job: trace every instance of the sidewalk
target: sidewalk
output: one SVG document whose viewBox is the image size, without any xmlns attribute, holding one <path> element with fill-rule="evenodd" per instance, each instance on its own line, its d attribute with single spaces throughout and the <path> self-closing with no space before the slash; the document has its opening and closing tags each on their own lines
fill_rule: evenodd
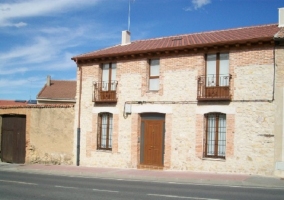
<svg viewBox="0 0 284 200">
<path fill-rule="evenodd" d="M 279 188 L 284 189 L 284 180 L 279 178 L 273 177 L 260 176 L 243 174 L 228 174 L 212 173 L 190 172 L 186 171 L 160 170 L 152 170 L 130 169 L 108 168 L 102 168 L 75 166 L 48 165 L 38 164 L 11 164 L 0 162 L 0 173 L 7 171 L 30 173 L 55 175 L 97 178 L 122 179 L 127 180 L 155 181 L 160 182 L 170 182 L 192 184 L 199 184 L 222 185 L 232 186 L 239 187 L 250 187 Z"/>
</svg>

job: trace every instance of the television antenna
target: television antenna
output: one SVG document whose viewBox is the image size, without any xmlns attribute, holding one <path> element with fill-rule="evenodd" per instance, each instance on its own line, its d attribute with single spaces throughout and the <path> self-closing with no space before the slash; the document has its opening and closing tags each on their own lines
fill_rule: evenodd
<svg viewBox="0 0 284 200">
<path fill-rule="evenodd" d="M 128 29 L 126 30 L 130 31 L 130 20 L 131 6 L 131 1 L 132 3 L 136 0 L 129 0 L 129 4 L 128 15 Z"/>
</svg>

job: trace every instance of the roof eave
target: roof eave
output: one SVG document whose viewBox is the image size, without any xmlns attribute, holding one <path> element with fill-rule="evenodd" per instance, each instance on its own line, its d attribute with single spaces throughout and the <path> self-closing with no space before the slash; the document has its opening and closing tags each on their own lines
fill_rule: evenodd
<svg viewBox="0 0 284 200">
<path fill-rule="evenodd" d="M 61 98 L 38 98 L 35 100 L 40 101 L 58 101 L 56 102 L 61 101 L 76 102 L 76 99 L 74 98 L 70 99 L 72 98 L 63 98 L 65 99 Z"/>
<path fill-rule="evenodd" d="M 221 42 L 207 43 L 202 44 L 186 45 L 173 47 L 159 48 L 143 50 L 125 52 L 121 53 L 115 53 L 103 54 L 97 55 L 83 56 L 72 57 L 71 59 L 78 63 L 78 61 L 98 59 L 112 57 L 116 57 L 127 56 L 137 54 L 145 54 L 157 52 L 166 51 L 171 51 L 187 49 L 201 48 L 205 47 L 216 46 L 222 46 L 238 44 L 261 42 L 273 41 L 274 37 L 272 36 L 268 36 L 270 37 L 254 38 L 242 40 L 222 41 Z"/>
</svg>

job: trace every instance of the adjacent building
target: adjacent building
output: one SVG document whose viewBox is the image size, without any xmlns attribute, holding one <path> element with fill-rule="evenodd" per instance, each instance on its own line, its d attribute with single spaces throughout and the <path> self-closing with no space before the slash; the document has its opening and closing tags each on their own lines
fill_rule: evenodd
<svg viewBox="0 0 284 200">
<path fill-rule="evenodd" d="M 52 81 L 51 76 L 47 76 L 46 84 L 44 86 L 38 94 L 37 97 L 37 104 L 75 104 L 76 102 L 75 98 L 76 92 L 76 81 L 68 80 L 53 80 Z"/>
</svg>

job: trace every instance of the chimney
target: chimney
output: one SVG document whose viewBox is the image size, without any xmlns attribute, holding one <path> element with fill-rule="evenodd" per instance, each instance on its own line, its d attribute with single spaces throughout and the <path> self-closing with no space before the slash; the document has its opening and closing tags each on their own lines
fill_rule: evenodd
<svg viewBox="0 0 284 200">
<path fill-rule="evenodd" d="M 126 45 L 131 43 L 130 38 L 130 32 L 128 31 L 122 31 L 122 40 L 121 45 Z"/>
<path fill-rule="evenodd" d="M 48 75 L 47 78 L 46 86 L 50 86 L 51 84 L 51 77 L 52 76 Z"/>
<path fill-rule="evenodd" d="M 284 27 L 284 8 L 279 8 L 279 22 L 278 27 Z"/>
</svg>

